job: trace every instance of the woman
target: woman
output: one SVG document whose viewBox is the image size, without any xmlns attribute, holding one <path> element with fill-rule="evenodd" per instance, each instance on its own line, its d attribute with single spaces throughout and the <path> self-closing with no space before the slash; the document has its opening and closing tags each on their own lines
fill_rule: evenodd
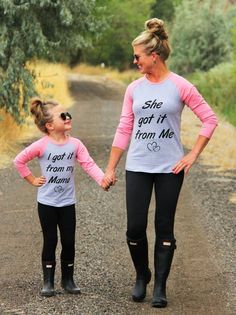
<svg viewBox="0 0 236 315">
<path fill-rule="evenodd" d="M 174 233 L 174 222 L 176 207 L 184 176 L 190 169 L 209 141 L 217 124 L 217 119 L 213 111 L 193 85 L 182 77 L 170 71 L 166 64 L 170 51 L 167 34 L 162 20 L 154 18 L 145 22 L 145 29 L 132 43 L 134 54 L 134 63 L 144 76 L 130 84 L 126 89 L 121 117 L 114 139 L 106 172 L 107 179 L 112 177 L 114 185 L 116 178 L 115 171 L 120 159 L 130 142 L 126 163 L 127 242 L 136 272 L 136 282 L 132 294 L 133 301 L 141 301 L 145 298 L 147 285 L 151 278 L 148 259 L 148 243 L 146 233 L 149 206 L 153 187 L 155 192 L 156 201 L 155 224 L 156 238 L 154 256 L 155 280 L 152 307 L 167 307 L 166 290 L 166 281 L 169 274 L 176 244 Z M 202 127 L 191 151 L 185 155 L 183 149 L 180 138 L 180 126 L 181 114 L 185 104 L 198 116 L 202 123 Z"/>
</svg>

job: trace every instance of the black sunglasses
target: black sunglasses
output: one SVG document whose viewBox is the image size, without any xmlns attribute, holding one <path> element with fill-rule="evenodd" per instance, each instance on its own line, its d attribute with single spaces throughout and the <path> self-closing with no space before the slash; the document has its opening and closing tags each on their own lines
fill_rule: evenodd
<svg viewBox="0 0 236 315">
<path fill-rule="evenodd" d="M 67 118 L 70 119 L 72 119 L 72 117 L 70 113 L 68 112 L 63 112 L 60 114 L 60 118 L 65 121 Z"/>
<path fill-rule="evenodd" d="M 133 55 L 135 56 L 133 56 L 136 61 L 139 61 L 139 58 L 142 57 L 136 54 Z"/>
</svg>

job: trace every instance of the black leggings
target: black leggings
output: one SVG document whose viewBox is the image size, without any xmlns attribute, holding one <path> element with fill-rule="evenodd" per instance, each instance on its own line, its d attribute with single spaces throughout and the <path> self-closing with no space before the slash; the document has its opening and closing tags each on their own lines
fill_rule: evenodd
<svg viewBox="0 0 236 315">
<path fill-rule="evenodd" d="M 69 206 L 61 207 L 55 207 L 42 204 L 38 202 L 38 212 L 43 234 L 43 240 L 42 261 L 55 261 L 55 253 L 58 240 L 57 231 L 57 226 L 59 227 L 61 243 L 62 247 L 61 255 L 61 259 L 67 261 L 73 261 L 75 256 L 75 229 L 76 225 L 75 210 L 75 204 Z"/>
<path fill-rule="evenodd" d="M 156 208 L 155 215 L 155 222 L 156 240 L 174 240 L 174 221 L 177 203 L 184 177 L 184 173 L 183 171 L 178 174 L 168 173 L 157 173 L 157 174 L 137 172 L 126 171 L 126 193 L 127 215 L 127 236 L 129 239 L 136 240 L 146 237 L 146 232 L 148 220 L 148 213 L 153 187 L 154 186 L 155 190 Z"/>
</svg>

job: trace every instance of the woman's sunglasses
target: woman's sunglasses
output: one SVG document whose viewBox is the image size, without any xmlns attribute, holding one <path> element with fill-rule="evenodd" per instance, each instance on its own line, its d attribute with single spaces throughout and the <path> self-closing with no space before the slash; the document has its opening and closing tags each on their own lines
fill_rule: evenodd
<svg viewBox="0 0 236 315">
<path fill-rule="evenodd" d="M 72 118 L 71 114 L 68 112 L 63 112 L 60 114 L 60 117 L 64 122 L 67 118 L 71 120 Z"/>
</svg>

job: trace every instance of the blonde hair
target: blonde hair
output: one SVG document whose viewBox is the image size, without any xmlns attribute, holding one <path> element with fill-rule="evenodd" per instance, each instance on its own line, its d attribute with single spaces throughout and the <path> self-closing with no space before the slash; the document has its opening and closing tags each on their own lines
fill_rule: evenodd
<svg viewBox="0 0 236 315">
<path fill-rule="evenodd" d="M 132 46 L 142 45 L 144 46 L 144 50 L 147 55 L 149 55 L 153 52 L 157 52 L 155 53 L 159 55 L 163 61 L 167 60 L 171 51 L 168 41 L 168 35 L 164 27 L 164 22 L 161 20 L 157 18 L 153 18 L 148 20 L 145 22 L 145 30 L 132 41 Z"/>
<path fill-rule="evenodd" d="M 53 117 L 49 111 L 51 109 L 54 107 L 59 105 L 58 101 L 52 100 L 46 100 L 44 101 L 37 97 L 35 97 L 30 100 L 30 111 L 34 118 L 34 121 L 36 125 L 39 129 L 41 131 L 44 133 L 48 134 L 48 131 L 46 127 L 46 123 L 52 122 Z"/>
</svg>

